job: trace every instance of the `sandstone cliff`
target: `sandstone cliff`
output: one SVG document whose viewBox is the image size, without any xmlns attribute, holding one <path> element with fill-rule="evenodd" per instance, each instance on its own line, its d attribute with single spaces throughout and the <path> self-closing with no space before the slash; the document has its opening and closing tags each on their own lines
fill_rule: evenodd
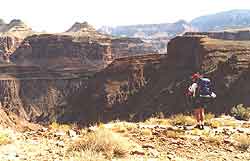
<svg viewBox="0 0 250 161">
<path fill-rule="evenodd" d="M 112 60 L 111 49 L 109 45 L 105 44 L 101 41 L 89 41 L 89 39 L 85 37 L 77 37 L 69 35 L 60 34 L 56 35 L 52 34 L 43 34 L 39 35 L 35 35 L 25 38 L 23 42 L 16 46 L 15 41 L 8 37 L 2 41 L 2 50 L 14 52 L 8 55 L 8 62 L 4 61 L 0 66 L 0 100 L 3 109 L 16 113 L 19 116 L 28 120 L 35 121 L 47 121 L 55 119 L 66 111 L 60 107 L 66 102 L 65 97 L 72 94 L 85 84 L 86 80 L 96 72 L 106 67 Z"/>
</svg>

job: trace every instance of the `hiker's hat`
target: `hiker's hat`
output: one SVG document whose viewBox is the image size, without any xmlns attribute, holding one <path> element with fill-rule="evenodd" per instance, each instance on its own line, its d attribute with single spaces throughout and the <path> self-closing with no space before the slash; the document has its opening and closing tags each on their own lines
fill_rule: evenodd
<svg viewBox="0 0 250 161">
<path fill-rule="evenodd" d="M 194 73 L 191 78 L 192 80 L 196 80 L 202 77 L 203 76 L 198 73 Z"/>
</svg>

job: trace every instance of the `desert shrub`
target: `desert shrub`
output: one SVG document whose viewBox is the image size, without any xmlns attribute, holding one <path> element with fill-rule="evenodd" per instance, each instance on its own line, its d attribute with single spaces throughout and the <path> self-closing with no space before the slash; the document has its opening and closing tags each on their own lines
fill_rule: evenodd
<svg viewBox="0 0 250 161">
<path fill-rule="evenodd" d="M 9 144 L 12 142 L 11 137 L 6 133 L 1 132 L 0 135 L 0 145 L 4 145 Z"/>
<path fill-rule="evenodd" d="M 171 125 L 171 120 L 170 119 L 166 119 L 154 118 L 150 118 L 148 119 L 144 122 L 144 123 L 148 125 Z"/>
<path fill-rule="evenodd" d="M 231 113 L 236 119 L 243 120 L 249 120 L 250 118 L 250 107 L 244 107 L 243 104 L 240 104 L 236 106 L 231 109 Z"/>
<path fill-rule="evenodd" d="M 181 114 L 177 114 L 177 115 L 172 116 L 170 119 L 171 124 L 174 125 L 187 125 L 187 126 L 191 125 L 195 125 L 196 123 L 196 121 L 194 117 L 192 116 L 185 115 Z"/>
<path fill-rule="evenodd" d="M 141 129 L 140 132 L 143 136 L 151 136 L 152 134 L 152 130 L 150 129 Z"/>
<path fill-rule="evenodd" d="M 163 133 L 166 137 L 171 138 L 180 138 L 181 137 L 181 133 L 180 133 L 177 131 L 167 130 L 169 131 L 164 131 Z"/>
<path fill-rule="evenodd" d="M 109 123 L 109 125 L 113 126 L 111 127 L 112 131 L 120 133 L 124 133 L 128 131 L 132 131 L 136 129 L 137 129 L 137 125 L 135 123 L 123 122 L 113 122 Z"/>
<path fill-rule="evenodd" d="M 115 133 L 110 130 L 104 128 L 100 128 L 95 131 L 91 132 L 88 133 L 81 138 L 77 141 L 72 144 L 68 150 L 69 152 L 76 151 L 82 151 L 89 150 L 104 154 L 107 158 L 119 157 L 126 155 L 129 151 L 132 146 L 130 142 L 125 138 Z"/>
<path fill-rule="evenodd" d="M 87 150 L 78 152 L 77 151 L 72 153 L 70 157 L 70 160 L 85 161 L 107 161 L 107 158 L 106 160 L 105 156 L 98 152 L 91 150 Z"/>
<path fill-rule="evenodd" d="M 223 140 L 223 137 L 221 136 L 213 135 L 209 135 L 204 139 L 210 143 L 217 145 L 221 145 Z"/>
<path fill-rule="evenodd" d="M 205 121 L 210 121 L 215 118 L 215 115 L 211 113 L 207 113 L 206 115 L 205 113 Z"/>
<path fill-rule="evenodd" d="M 58 130 L 67 131 L 71 129 L 72 129 L 72 125 L 66 124 L 60 124 L 54 121 L 55 122 L 52 122 L 49 126 L 50 129 L 54 130 Z"/>
<path fill-rule="evenodd" d="M 209 123 L 207 125 L 213 128 L 217 128 L 223 126 L 223 123 L 222 122 L 217 120 L 214 120 L 206 123 Z"/>
<path fill-rule="evenodd" d="M 153 118 L 157 118 L 161 119 L 165 118 L 165 114 L 162 112 L 156 111 L 158 112 L 153 113 L 151 117 Z"/>
<path fill-rule="evenodd" d="M 238 142 L 238 145 L 237 145 L 239 149 L 243 150 L 247 150 L 250 146 L 250 136 L 249 136 L 245 134 L 243 135 L 239 135 L 238 138 L 237 136 L 235 140 Z"/>
<path fill-rule="evenodd" d="M 235 121 L 231 120 L 226 120 L 228 119 L 222 121 L 222 122 L 224 126 L 228 126 L 237 127 L 238 125 Z"/>
</svg>

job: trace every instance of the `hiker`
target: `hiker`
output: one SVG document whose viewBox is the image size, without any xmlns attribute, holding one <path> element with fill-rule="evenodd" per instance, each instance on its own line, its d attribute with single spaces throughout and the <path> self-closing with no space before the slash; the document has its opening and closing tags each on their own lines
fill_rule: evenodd
<svg viewBox="0 0 250 161">
<path fill-rule="evenodd" d="M 210 79 L 202 77 L 204 76 L 198 73 L 196 73 L 192 75 L 192 84 L 188 89 L 189 95 L 191 98 L 192 103 L 194 108 L 194 113 L 197 121 L 197 125 L 196 127 L 200 129 L 204 129 L 204 124 L 205 110 L 207 103 L 209 103 L 212 99 L 216 98 L 216 96 L 214 92 L 212 92 Z"/>
</svg>

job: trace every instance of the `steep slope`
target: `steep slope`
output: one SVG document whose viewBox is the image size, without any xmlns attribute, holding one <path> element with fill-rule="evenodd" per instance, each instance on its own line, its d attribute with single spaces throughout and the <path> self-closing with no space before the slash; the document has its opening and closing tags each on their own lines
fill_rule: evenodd
<svg viewBox="0 0 250 161">
<path fill-rule="evenodd" d="M 103 44 L 102 40 L 89 42 L 88 37 L 77 37 L 69 35 L 64 35 L 42 34 L 40 35 L 34 35 L 26 38 L 8 58 L 9 62 L 3 62 L 0 66 L 0 101 L 4 110 L 10 111 L 27 120 L 34 121 L 41 121 L 45 122 L 54 119 L 66 111 L 61 107 L 65 102 L 65 97 L 72 94 L 85 84 L 86 80 L 92 75 L 106 66 L 112 61 L 110 45 Z"/>
<path fill-rule="evenodd" d="M 199 31 L 208 31 L 223 30 L 227 29 L 244 28 L 250 27 L 250 10 L 232 10 L 230 11 L 222 12 L 205 16 L 203 16 L 196 18 L 191 21 L 191 25 L 199 29 Z"/>
</svg>

